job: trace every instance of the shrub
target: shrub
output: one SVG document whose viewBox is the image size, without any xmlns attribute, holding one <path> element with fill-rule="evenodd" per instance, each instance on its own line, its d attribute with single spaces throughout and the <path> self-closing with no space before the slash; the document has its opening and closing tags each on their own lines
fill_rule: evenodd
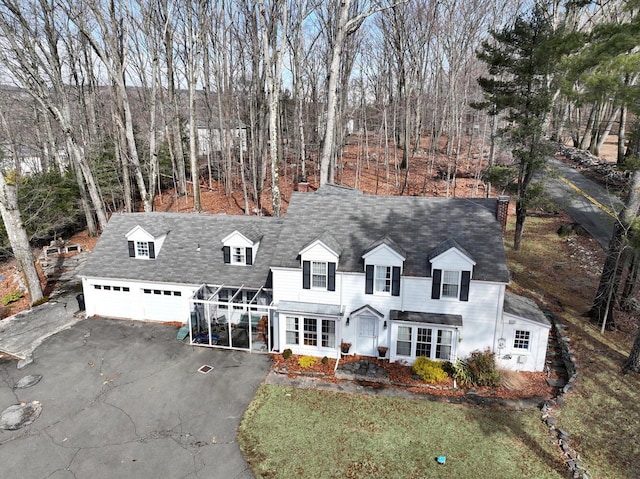
<svg viewBox="0 0 640 479">
<path fill-rule="evenodd" d="M 425 383 L 432 383 L 442 381 L 448 377 L 443 368 L 443 364 L 440 362 L 434 361 L 422 356 L 417 358 L 413 366 L 413 372 L 422 378 Z"/>
<path fill-rule="evenodd" d="M 285 360 L 289 359 L 292 355 L 293 354 L 291 349 L 288 348 L 283 351 L 282 356 Z"/>
<path fill-rule="evenodd" d="M 310 356 L 303 356 L 298 359 L 298 363 L 301 368 L 306 369 L 310 367 L 314 364 L 316 363 L 317 359 L 316 357 Z"/>
<path fill-rule="evenodd" d="M 468 386 L 472 385 L 471 377 L 468 365 L 465 361 L 459 360 L 455 364 L 449 363 L 446 364 L 449 365 L 445 369 L 449 375 L 451 377 L 456 381 L 457 385 L 462 386 Z"/>
<path fill-rule="evenodd" d="M 465 361 L 465 363 L 469 373 L 470 381 L 474 386 L 483 386 L 496 387 L 500 385 L 500 376 L 497 370 L 495 360 L 495 354 L 488 349 L 481 351 L 473 351 Z"/>
<path fill-rule="evenodd" d="M 329 362 L 329 358 L 326 356 L 324 356 L 321 361 L 323 365 L 327 365 Z"/>
<path fill-rule="evenodd" d="M 17 301 L 24 297 L 23 293 L 19 291 L 15 291 L 6 295 L 2 298 L 2 304 L 6 306 L 7 305 Z"/>
</svg>

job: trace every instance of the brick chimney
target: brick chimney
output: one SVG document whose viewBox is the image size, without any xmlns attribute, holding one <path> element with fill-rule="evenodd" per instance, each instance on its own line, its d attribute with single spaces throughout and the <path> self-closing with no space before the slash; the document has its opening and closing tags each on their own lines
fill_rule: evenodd
<svg viewBox="0 0 640 479">
<path fill-rule="evenodd" d="M 300 177 L 296 186 L 296 191 L 301 192 L 308 192 L 310 191 L 310 187 L 308 182 L 307 181 L 306 177 Z"/>
<path fill-rule="evenodd" d="M 500 224 L 502 228 L 502 232 L 504 233 L 506 226 L 507 222 L 509 205 L 510 197 L 506 195 L 500 195 L 497 199 L 497 205 L 496 218 Z"/>
</svg>

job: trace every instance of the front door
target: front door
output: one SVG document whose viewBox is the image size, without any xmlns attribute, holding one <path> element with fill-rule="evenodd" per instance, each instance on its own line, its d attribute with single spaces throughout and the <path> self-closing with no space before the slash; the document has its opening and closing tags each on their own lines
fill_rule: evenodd
<svg viewBox="0 0 640 479">
<path fill-rule="evenodd" d="M 356 348 L 356 354 L 366 356 L 376 356 L 377 338 L 377 328 L 378 318 L 368 315 L 362 315 L 358 317 L 358 334 Z"/>
</svg>

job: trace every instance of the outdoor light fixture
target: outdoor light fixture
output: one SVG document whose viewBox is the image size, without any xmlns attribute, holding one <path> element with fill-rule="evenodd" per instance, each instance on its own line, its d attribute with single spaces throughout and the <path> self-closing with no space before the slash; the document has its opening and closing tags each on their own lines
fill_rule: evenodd
<svg viewBox="0 0 640 479">
<path fill-rule="evenodd" d="M 383 329 L 387 329 L 387 322 L 386 319 L 383 323 Z"/>
<path fill-rule="evenodd" d="M 350 317 L 347 317 L 346 320 L 346 326 L 349 326 L 350 322 Z"/>
</svg>

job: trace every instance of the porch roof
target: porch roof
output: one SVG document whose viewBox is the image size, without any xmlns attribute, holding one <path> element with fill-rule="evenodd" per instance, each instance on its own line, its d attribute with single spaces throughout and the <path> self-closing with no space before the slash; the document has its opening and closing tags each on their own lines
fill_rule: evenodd
<svg viewBox="0 0 640 479">
<path fill-rule="evenodd" d="M 436 324 L 448 326 L 462 326 L 462 315 L 454 314 L 431 313 L 408 311 L 390 310 L 390 320 L 395 321 L 414 322 L 430 324 Z"/>
<path fill-rule="evenodd" d="M 332 305 L 302 302 L 288 301 L 280 301 L 277 306 L 279 312 L 301 313 L 306 314 L 313 314 L 327 316 L 342 316 L 342 311 L 340 305 Z"/>
</svg>

